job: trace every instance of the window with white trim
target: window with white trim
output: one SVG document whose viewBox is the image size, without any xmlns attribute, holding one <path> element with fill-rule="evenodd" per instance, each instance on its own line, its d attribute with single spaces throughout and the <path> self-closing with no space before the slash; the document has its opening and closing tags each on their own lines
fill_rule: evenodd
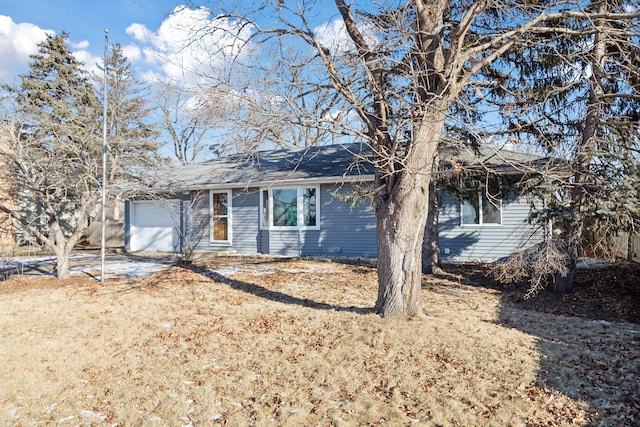
<svg viewBox="0 0 640 427">
<path fill-rule="evenodd" d="M 210 239 L 212 243 L 218 242 L 227 243 L 231 243 L 231 229 L 232 195 L 231 191 L 210 191 L 210 206 L 211 232 Z"/>
<path fill-rule="evenodd" d="M 315 186 L 308 187 L 287 187 L 267 189 L 262 190 L 261 195 L 261 228 L 280 229 L 319 229 L 318 202 L 319 187 Z"/>
<path fill-rule="evenodd" d="M 465 189 L 465 195 L 461 202 L 461 225 L 501 225 L 502 219 L 502 202 L 499 181 L 495 178 L 490 178 L 483 182 L 474 179 L 466 180 L 462 184 Z"/>
</svg>

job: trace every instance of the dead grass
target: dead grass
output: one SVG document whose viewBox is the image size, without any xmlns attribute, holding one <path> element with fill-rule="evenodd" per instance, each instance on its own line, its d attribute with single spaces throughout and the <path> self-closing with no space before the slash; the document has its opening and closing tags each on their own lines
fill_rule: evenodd
<svg viewBox="0 0 640 427">
<path fill-rule="evenodd" d="M 203 262 L 190 269 L 175 267 L 145 278 L 107 281 L 104 286 L 78 278 L 63 283 L 40 277 L 0 283 L 0 425 L 210 426 L 215 425 L 498 425 L 610 425 L 632 421 L 638 400 L 638 324 L 608 323 L 525 311 L 504 303 L 498 291 L 445 280 L 427 280 L 422 298 L 428 315 L 421 320 L 383 319 L 369 311 L 376 294 L 375 271 L 367 267 L 319 261 L 274 261 L 244 260 L 240 265 L 229 260 Z M 591 380 L 581 374 L 583 369 L 594 375 Z M 628 350 L 621 357 L 620 345 Z"/>
</svg>

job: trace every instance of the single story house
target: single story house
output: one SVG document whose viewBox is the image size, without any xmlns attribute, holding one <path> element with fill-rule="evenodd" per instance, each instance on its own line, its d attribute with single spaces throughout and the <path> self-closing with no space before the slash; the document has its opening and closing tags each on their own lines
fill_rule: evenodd
<svg viewBox="0 0 640 427">
<path fill-rule="evenodd" d="M 374 180 L 374 169 L 368 158 L 370 151 L 365 145 L 355 144 L 330 145 L 299 149 L 285 149 L 222 157 L 201 163 L 173 168 L 159 175 L 151 190 L 162 197 L 130 200 L 125 203 L 125 246 L 130 251 L 183 251 L 188 244 L 197 250 L 226 251 L 243 254 L 263 254 L 296 256 L 377 257 L 376 219 L 368 197 L 354 204 L 352 194 L 371 188 Z M 439 213 L 439 226 L 441 257 L 444 262 L 472 260 L 494 261 L 509 254 L 515 249 L 532 244 L 543 238 L 543 232 L 534 230 L 526 222 L 531 203 L 512 188 L 506 189 L 496 179 L 495 184 L 466 189 L 462 198 L 443 191 Z M 484 150 L 476 160 L 459 154 L 449 165 L 471 169 L 481 163 L 496 171 L 498 176 L 521 177 L 526 171 L 515 164 L 533 168 L 539 157 L 508 151 Z"/>
</svg>

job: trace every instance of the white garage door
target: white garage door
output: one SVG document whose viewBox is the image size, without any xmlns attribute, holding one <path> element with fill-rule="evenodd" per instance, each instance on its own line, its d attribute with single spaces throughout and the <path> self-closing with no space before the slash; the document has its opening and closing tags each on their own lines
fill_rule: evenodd
<svg viewBox="0 0 640 427">
<path fill-rule="evenodd" d="M 179 237 L 178 233 L 180 222 L 179 214 L 180 210 L 178 200 L 164 200 L 162 201 L 132 201 L 131 206 L 130 251 L 148 251 L 177 252 L 179 249 Z"/>
</svg>

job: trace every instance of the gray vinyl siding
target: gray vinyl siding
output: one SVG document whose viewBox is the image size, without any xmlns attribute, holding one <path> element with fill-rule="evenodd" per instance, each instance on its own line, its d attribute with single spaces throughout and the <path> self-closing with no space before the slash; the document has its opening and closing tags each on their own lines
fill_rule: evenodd
<svg viewBox="0 0 640 427">
<path fill-rule="evenodd" d="M 376 243 L 375 216 L 368 201 L 363 202 L 352 209 L 342 200 L 333 197 L 333 193 L 339 188 L 333 185 L 321 185 L 319 193 L 319 219 L 320 229 L 287 229 L 255 230 L 256 251 L 261 253 L 284 256 L 335 256 L 354 257 L 359 256 L 376 257 Z M 339 192 L 346 193 L 352 190 L 350 186 L 341 186 Z M 249 224 L 253 227 L 248 218 L 242 222 L 245 226 Z M 234 216 L 234 234 L 236 229 L 237 220 Z M 259 216 L 254 222 L 256 227 L 259 222 Z M 253 235 L 254 231 L 247 232 L 247 236 Z M 259 207 L 259 201 L 256 197 L 255 203 Z M 233 248 L 236 249 L 235 234 Z M 234 215 L 237 207 L 234 203 Z"/>
<path fill-rule="evenodd" d="M 209 250 L 232 251 L 240 253 L 254 254 L 259 252 L 259 193 L 257 189 L 250 189 L 246 191 L 232 190 L 231 235 L 231 244 L 224 242 L 211 242 L 210 198 L 208 191 L 201 193 L 206 196 L 198 206 L 197 211 L 189 222 L 192 234 L 200 233 L 201 238 L 196 247 L 200 250 Z"/>
<path fill-rule="evenodd" d="M 292 256 L 297 256 L 302 255 L 299 244 L 299 230 L 268 230 L 269 250 L 269 254 L 273 255 Z M 304 231 L 302 231 L 303 235 Z"/>
<path fill-rule="evenodd" d="M 237 190 L 233 191 L 232 239 L 232 249 L 241 253 L 254 254 L 260 251 L 258 246 L 260 214 L 259 207 L 259 198 L 260 194 L 258 189 L 250 189 L 246 192 Z"/>
<path fill-rule="evenodd" d="M 269 244 L 269 231 L 267 230 L 260 230 L 258 236 L 258 252 L 262 254 L 269 254 L 270 247 Z"/>
<path fill-rule="evenodd" d="M 461 225 L 460 210 L 460 203 L 449 194 L 445 192 L 442 196 L 442 206 L 439 213 L 439 241 L 441 257 L 444 262 L 451 261 L 495 261 L 510 254 L 514 250 L 532 245 L 543 239 L 543 231 L 534 229 L 526 221 L 530 209 L 530 205 L 526 198 L 517 198 L 513 196 L 502 201 L 502 223 L 498 225 Z"/>
<path fill-rule="evenodd" d="M 131 201 L 125 199 L 124 206 L 124 245 L 125 251 L 129 251 L 131 247 L 130 245 L 131 241 Z"/>
<path fill-rule="evenodd" d="M 352 208 L 344 201 L 334 197 L 333 193 L 338 192 L 342 194 L 348 194 L 353 189 L 348 184 L 340 187 L 330 185 L 323 185 L 320 190 L 321 210 L 320 244 L 321 254 L 325 256 L 364 257 L 377 257 L 376 228 L 376 218 L 369 200 L 364 200 Z"/>
<path fill-rule="evenodd" d="M 189 229 L 186 234 L 195 240 L 196 248 L 199 249 L 211 249 L 209 245 L 210 241 L 211 224 L 210 217 L 210 200 L 208 192 L 204 191 L 195 194 L 194 192 L 193 197 L 201 197 L 200 201 L 197 202 L 192 199 L 190 203 L 192 208 L 188 209 L 183 206 L 183 212 L 188 216 L 187 221 Z"/>
</svg>

